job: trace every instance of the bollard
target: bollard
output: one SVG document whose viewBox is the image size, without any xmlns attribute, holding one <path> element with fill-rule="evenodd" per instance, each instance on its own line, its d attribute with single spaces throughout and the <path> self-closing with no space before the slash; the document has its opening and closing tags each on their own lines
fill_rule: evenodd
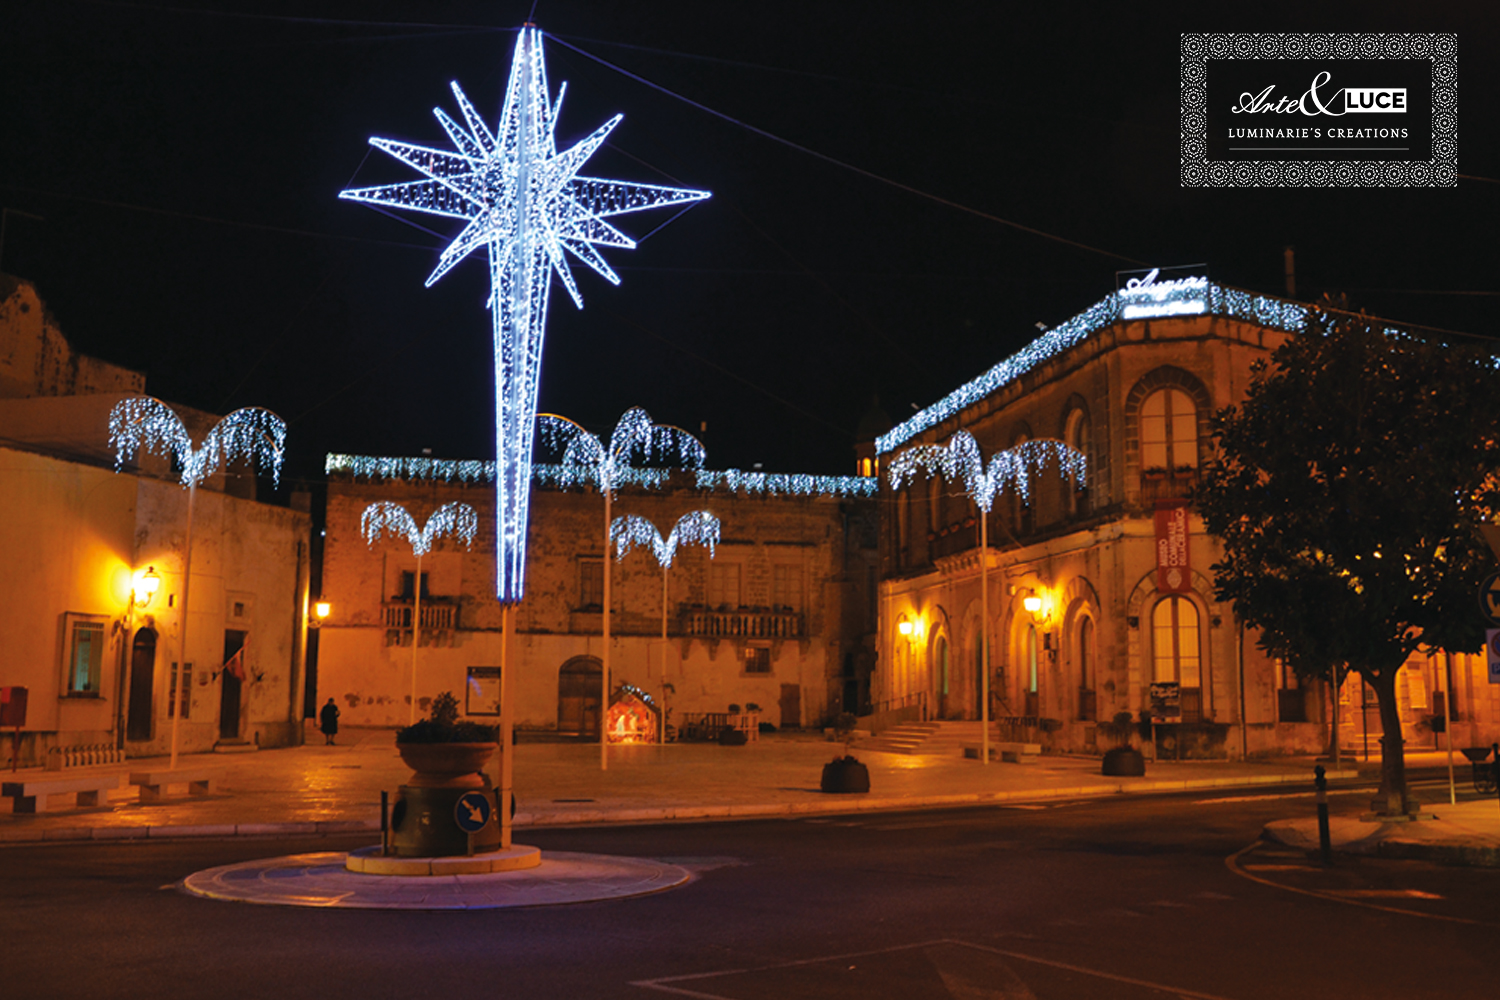
<svg viewBox="0 0 1500 1000">
<path fill-rule="evenodd" d="M 1315 768 L 1315 784 L 1321 858 L 1324 865 L 1331 865 L 1331 842 L 1327 796 L 1327 784 L 1325 768 L 1318 764 Z"/>
<path fill-rule="evenodd" d="M 381 853 L 384 857 L 389 855 L 389 824 L 388 791 L 381 791 Z"/>
</svg>

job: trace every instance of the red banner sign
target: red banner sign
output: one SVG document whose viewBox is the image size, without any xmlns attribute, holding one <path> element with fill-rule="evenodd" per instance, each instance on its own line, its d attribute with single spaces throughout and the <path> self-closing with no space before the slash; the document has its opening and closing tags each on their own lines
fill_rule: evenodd
<svg viewBox="0 0 1500 1000">
<path fill-rule="evenodd" d="M 1158 502 L 1155 514 L 1155 541 L 1158 578 L 1157 588 L 1160 593 L 1178 593 L 1190 590 L 1188 507 L 1186 503 L 1178 501 Z"/>
</svg>

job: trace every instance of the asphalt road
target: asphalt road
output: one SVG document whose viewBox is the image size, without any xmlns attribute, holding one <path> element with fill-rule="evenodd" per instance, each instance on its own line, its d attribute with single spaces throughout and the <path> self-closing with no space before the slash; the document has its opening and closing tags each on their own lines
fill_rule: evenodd
<svg viewBox="0 0 1500 1000">
<path fill-rule="evenodd" d="M 1313 808 L 1309 797 L 1231 794 L 1009 808 L 701 825 L 530 831 L 525 839 L 547 849 L 667 858 L 694 867 L 699 877 L 682 888 L 648 897 L 543 909 L 459 912 L 321 910 L 224 903 L 182 895 L 173 885 L 192 871 L 240 860 L 362 845 L 366 840 L 259 840 L 8 848 L 0 851 L 0 994 L 7 997 L 296 998 L 551 998 L 687 996 L 742 1000 L 988 998 L 1318 997 L 1477 997 L 1494 995 L 1500 870 L 1443 869 L 1420 862 L 1345 861 L 1328 871 L 1283 848 L 1253 845 L 1264 822 Z M 1335 796 L 1335 809 L 1354 810 L 1358 796 Z"/>
</svg>

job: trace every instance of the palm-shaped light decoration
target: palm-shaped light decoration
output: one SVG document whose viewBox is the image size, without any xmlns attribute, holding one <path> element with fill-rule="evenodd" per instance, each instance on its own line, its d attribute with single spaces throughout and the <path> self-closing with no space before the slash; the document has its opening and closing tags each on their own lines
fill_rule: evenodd
<svg viewBox="0 0 1500 1000">
<path fill-rule="evenodd" d="M 679 545 L 702 545 L 707 547 L 711 558 L 720 539 L 720 521 L 711 512 L 699 510 L 682 515 L 664 540 L 653 523 L 638 515 L 629 515 L 614 519 L 611 526 L 611 540 L 615 547 L 617 558 L 623 559 L 633 546 L 651 549 L 661 567 L 663 576 L 662 603 L 662 679 L 665 686 L 667 647 L 668 606 L 668 575 Z M 660 742 L 665 743 L 666 718 L 664 712 L 660 729 Z"/>
<path fill-rule="evenodd" d="M 604 220 L 609 217 L 708 198 L 709 192 L 592 178 L 577 173 L 624 117 L 617 115 L 570 149 L 557 151 L 554 134 L 565 86 L 550 99 L 539 30 L 528 25 L 519 31 L 500 121 L 492 133 L 455 81 L 452 89 L 464 122 L 463 127 L 438 108 L 433 112 L 455 148 L 449 151 L 372 137 L 369 142 L 426 175 L 426 180 L 341 191 L 339 198 L 469 221 L 442 253 L 426 284 L 430 286 L 478 247 L 488 250 L 495 360 L 497 460 L 497 594 L 503 603 L 519 602 L 524 592 L 525 547 L 537 388 L 551 276 L 555 272 L 579 309 L 583 301 L 564 255 L 566 250 L 614 285 L 621 281 L 594 246 L 633 249 L 637 243 Z"/>
<path fill-rule="evenodd" d="M 186 668 L 186 646 L 196 486 L 239 458 L 255 461 L 277 481 L 284 456 L 286 425 L 271 411 L 256 407 L 242 408 L 222 417 L 210 430 L 196 450 L 182 420 L 168 405 L 152 397 L 131 397 L 113 406 L 109 418 L 109 443 L 115 448 L 117 472 L 128 458 L 143 450 L 171 459 L 180 471 L 181 482 L 188 490 L 188 507 L 185 538 L 179 652 L 175 678 L 177 685 L 172 713 L 170 768 L 175 769 L 178 757 L 179 721 L 190 694 L 183 672 Z"/>
<path fill-rule="evenodd" d="M 459 502 L 452 502 L 439 507 L 428 519 L 425 525 L 419 530 L 412 515 L 401 505 L 390 501 L 379 501 L 366 506 L 361 518 L 361 533 L 372 547 L 386 532 L 405 538 L 411 546 L 416 562 L 412 624 L 413 641 L 412 647 L 411 690 L 408 725 L 414 723 L 417 697 L 417 663 L 420 629 L 422 577 L 422 559 L 440 536 L 452 534 L 470 546 L 478 528 L 477 514 L 472 506 Z"/>
<path fill-rule="evenodd" d="M 1050 463 L 1056 463 L 1064 476 L 1081 485 L 1086 475 L 1086 456 L 1061 441 L 1050 439 L 1029 440 L 994 454 L 986 467 L 977 441 L 967 430 L 958 430 L 947 445 L 918 445 L 901 453 L 891 462 L 890 479 L 893 488 L 900 488 L 922 471 L 929 477 L 936 473 L 951 481 L 961 481 L 965 492 L 980 510 L 981 626 L 982 655 L 981 684 L 983 745 L 980 760 L 989 763 L 989 683 L 990 669 L 987 571 L 988 565 L 988 516 L 999 494 L 1007 489 L 1029 504 L 1031 498 L 1033 473 Z"/>
<path fill-rule="evenodd" d="M 604 497 L 603 615 L 602 694 L 600 717 L 601 769 L 607 769 L 607 744 L 603 717 L 608 708 L 610 688 L 611 594 L 611 539 L 613 493 L 633 469 L 631 459 L 642 459 L 690 469 L 702 468 L 706 455 L 703 446 L 693 435 L 675 426 L 655 424 L 643 408 L 633 407 L 624 413 L 615 428 L 606 447 L 599 438 L 569 419 L 545 413 L 538 418 L 538 429 L 549 448 L 562 452 L 561 465 L 572 472 L 576 481 L 593 483 Z"/>
</svg>

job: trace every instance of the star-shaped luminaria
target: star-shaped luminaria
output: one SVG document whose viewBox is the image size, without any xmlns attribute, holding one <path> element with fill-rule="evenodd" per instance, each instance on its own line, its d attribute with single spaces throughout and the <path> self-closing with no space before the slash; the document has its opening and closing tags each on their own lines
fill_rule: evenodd
<svg viewBox="0 0 1500 1000">
<path fill-rule="evenodd" d="M 497 590 L 501 601 L 519 601 L 524 589 L 524 553 L 536 394 L 551 274 L 555 271 L 580 309 L 583 301 L 564 254 L 565 249 L 615 285 L 620 279 L 594 247 L 635 248 L 635 242 L 604 220 L 609 217 L 708 198 L 709 192 L 584 177 L 577 173 L 623 117 L 618 115 L 568 150 L 557 152 L 554 131 L 566 86 L 550 101 L 539 30 L 527 25 L 519 33 L 499 126 L 492 134 L 457 84 L 451 84 L 464 122 L 463 126 L 437 108 L 435 114 L 454 146 L 453 152 L 373 137 L 370 142 L 425 174 L 426 180 L 341 191 L 339 198 L 469 220 L 467 225 L 441 254 L 428 286 L 480 246 L 488 248 L 491 277 L 490 307 L 495 333 L 498 532 Z"/>
</svg>

